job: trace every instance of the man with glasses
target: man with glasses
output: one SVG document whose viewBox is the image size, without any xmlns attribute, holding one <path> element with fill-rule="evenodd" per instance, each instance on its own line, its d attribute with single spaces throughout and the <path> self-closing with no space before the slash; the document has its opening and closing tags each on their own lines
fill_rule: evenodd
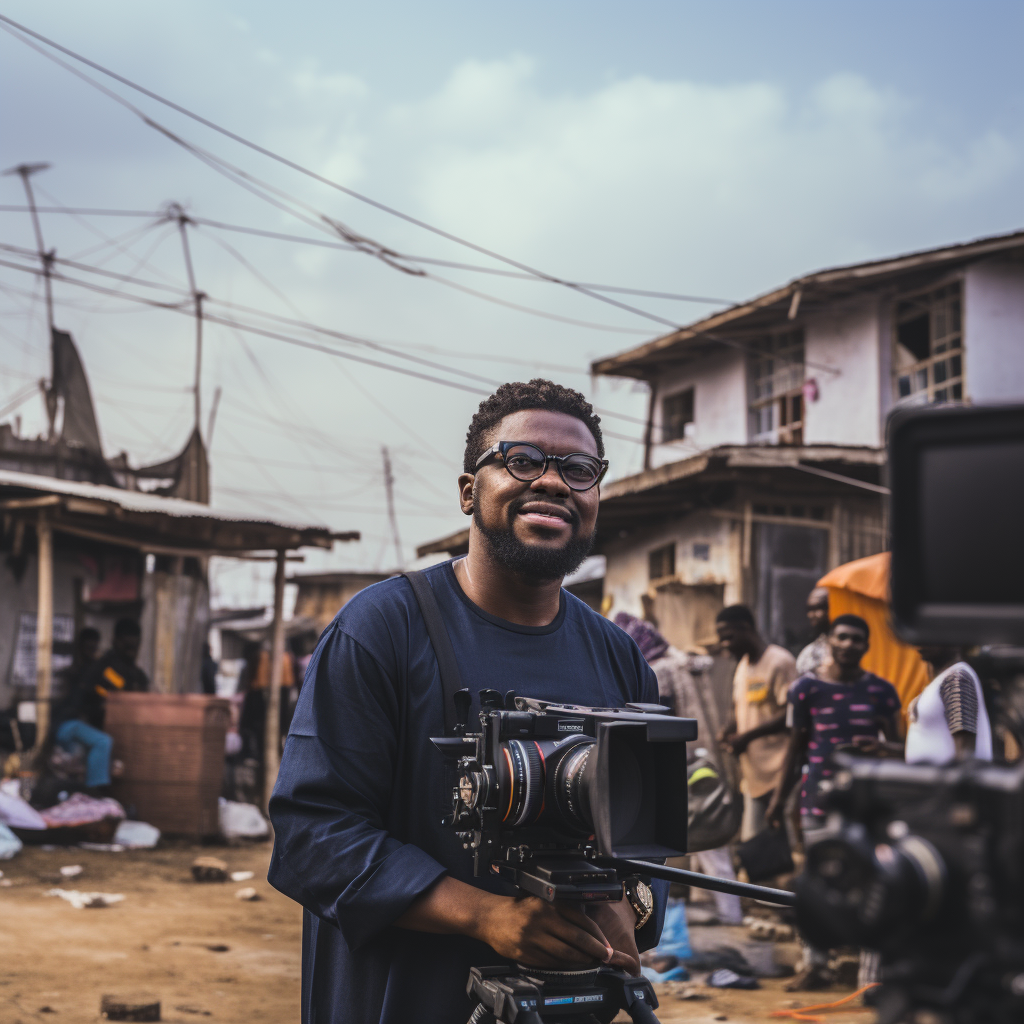
<svg viewBox="0 0 1024 1024">
<path fill-rule="evenodd" d="M 304 906 L 302 1021 L 336 1024 L 457 1024 L 472 1010 L 464 990 L 470 967 L 522 962 L 531 966 L 580 970 L 606 963 L 638 973 L 639 950 L 657 941 L 667 887 L 655 885 L 654 909 L 642 913 L 628 900 L 581 910 L 520 896 L 497 878 L 474 879 L 470 854 L 440 820 L 450 809 L 451 780 L 429 738 L 444 732 L 443 696 L 437 662 L 409 581 L 398 576 L 356 594 L 325 632 L 307 670 L 270 809 L 277 837 L 269 881 Z M 478 692 L 485 688 L 548 700 L 605 706 L 657 701 L 657 680 L 630 637 L 561 588 L 562 578 L 579 567 L 593 546 L 601 480 L 607 467 L 599 421 L 582 395 L 544 380 L 504 385 L 480 406 L 470 425 L 457 493 L 461 511 L 471 518 L 468 555 L 425 571 L 456 653 L 461 679 L 473 694 L 472 723 L 479 710 Z"/>
</svg>

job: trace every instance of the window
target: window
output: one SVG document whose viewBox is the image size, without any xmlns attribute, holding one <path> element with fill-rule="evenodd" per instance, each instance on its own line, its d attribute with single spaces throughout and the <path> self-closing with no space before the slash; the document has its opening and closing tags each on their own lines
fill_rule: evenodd
<svg viewBox="0 0 1024 1024">
<path fill-rule="evenodd" d="M 896 398 L 900 401 L 915 404 L 958 401 L 964 398 L 961 284 L 956 283 L 898 302 L 896 308 L 894 367 Z"/>
<path fill-rule="evenodd" d="M 752 346 L 753 351 L 750 363 L 752 399 L 750 403 L 751 439 L 753 443 L 803 444 L 803 426 L 804 338 L 802 330 L 794 330 L 756 342 Z"/>
<path fill-rule="evenodd" d="M 649 552 L 649 579 L 654 580 L 675 576 L 675 544 L 671 543 L 653 550 Z"/>
<path fill-rule="evenodd" d="M 685 426 L 694 421 L 694 388 L 687 389 L 667 396 L 662 400 L 662 442 L 684 439 L 686 435 Z"/>
<path fill-rule="evenodd" d="M 692 553 L 694 560 L 703 561 L 710 561 L 710 543 L 694 542 L 692 548 Z"/>
</svg>

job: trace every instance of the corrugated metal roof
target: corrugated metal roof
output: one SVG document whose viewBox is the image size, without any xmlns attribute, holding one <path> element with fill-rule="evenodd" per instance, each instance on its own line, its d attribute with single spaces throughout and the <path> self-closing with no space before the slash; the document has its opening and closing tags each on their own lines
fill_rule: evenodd
<svg viewBox="0 0 1024 1024">
<path fill-rule="evenodd" d="M 799 309 L 805 309 L 813 302 L 828 302 L 862 291 L 895 277 L 946 270 L 987 256 L 1024 250 L 1024 230 L 1007 234 L 985 237 L 974 241 L 920 251 L 900 256 L 825 269 L 794 279 L 785 285 L 685 326 L 629 350 L 592 362 L 592 373 L 648 379 L 656 373 L 659 364 L 683 357 L 691 346 L 699 344 L 735 344 L 729 333 L 734 330 L 761 330 L 773 323 L 785 323 Z"/>
<path fill-rule="evenodd" d="M 292 549 L 303 546 L 331 547 L 333 540 L 358 540 L 358 531 L 338 532 L 327 525 L 280 520 L 238 510 L 217 509 L 200 503 L 114 487 L 0 469 L 0 509 L 10 512 L 25 512 L 52 504 L 52 525 L 55 530 L 158 553 L 205 554 L 227 554 L 270 549 Z"/>
</svg>

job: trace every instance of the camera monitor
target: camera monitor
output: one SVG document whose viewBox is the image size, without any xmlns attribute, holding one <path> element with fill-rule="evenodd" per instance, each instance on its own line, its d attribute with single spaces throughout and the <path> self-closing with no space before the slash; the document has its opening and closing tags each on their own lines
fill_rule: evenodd
<svg viewBox="0 0 1024 1024">
<path fill-rule="evenodd" d="M 899 410 L 890 418 L 888 452 L 891 487 L 892 601 L 894 624 L 899 635 L 913 644 L 1024 644 L 1024 405 Z"/>
</svg>

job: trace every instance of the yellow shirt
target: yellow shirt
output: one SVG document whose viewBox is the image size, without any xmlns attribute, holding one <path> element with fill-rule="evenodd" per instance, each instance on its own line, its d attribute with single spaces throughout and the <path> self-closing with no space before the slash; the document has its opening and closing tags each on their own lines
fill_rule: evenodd
<svg viewBox="0 0 1024 1024">
<path fill-rule="evenodd" d="M 741 659 L 734 673 L 733 696 L 737 733 L 741 734 L 767 722 L 786 710 L 789 686 L 797 677 L 795 658 L 780 646 L 769 644 L 757 662 L 750 664 L 747 655 Z M 739 759 L 742 777 L 741 789 L 751 797 L 760 797 L 776 788 L 780 780 L 789 734 L 784 730 L 752 741 Z"/>
</svg>

